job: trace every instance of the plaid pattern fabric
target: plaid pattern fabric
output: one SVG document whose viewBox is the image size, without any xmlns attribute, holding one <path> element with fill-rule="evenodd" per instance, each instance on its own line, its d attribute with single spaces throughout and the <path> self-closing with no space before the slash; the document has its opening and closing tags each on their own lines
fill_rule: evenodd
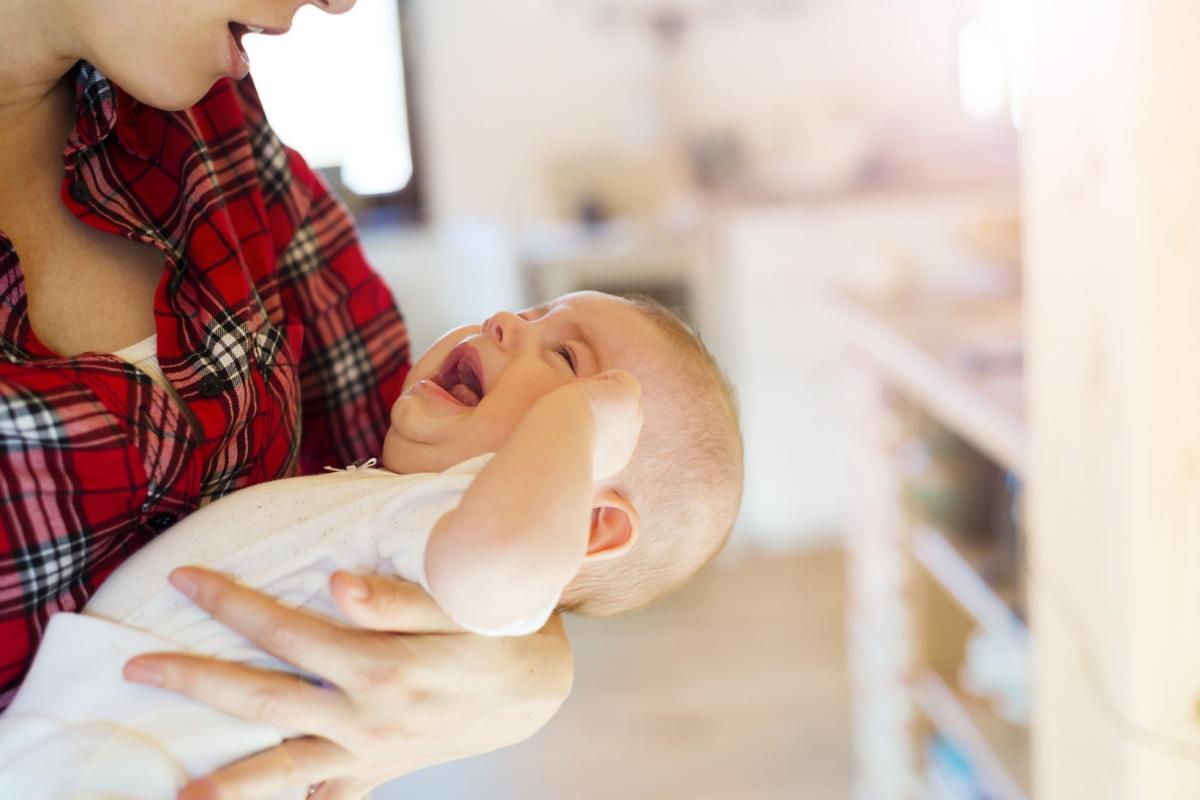
<svg viewBox="0 0 1200 800">
<path fill-rule="evenodd" d="M 298 155 L 281 144 L 266 122 L 252 82 L 221 81 L 200 103 L 185 112 L 165 112 L 138 104 L 85 62 L 75 66 L 77 123 L 64 151 L 63 201 L 78 218 L 100 230 L 151 244 L 165 253 L 169 279 L 161 284 L 154 304 L 161 366 L 186 408 L 142 373 L 108 353 L 61 357 L 41 343 L 30 326 L 17 252 L 0 232 L 0 709 L 7 705 L 21 680 L 50 615 L 79 608 L 118 564 L 181 516 L 218 496 L 258 482 L 354 461 L 380 453 L 390 407 L 409 368 L 407 332 L 386 286 L 367 268 L 349 215 Z"/>
</svg>

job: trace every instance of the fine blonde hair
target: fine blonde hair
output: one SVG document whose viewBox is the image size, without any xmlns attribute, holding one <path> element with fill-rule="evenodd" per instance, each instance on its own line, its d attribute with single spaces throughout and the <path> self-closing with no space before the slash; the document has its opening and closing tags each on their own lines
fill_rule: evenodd
<svg viewBox="0 0 1200 800">
<path fill-rule="evenodd" d="M 666 378 L 643 388 L 645 423 L 631 462 L 618 479 L 641 517 L 641 533 L 630 552 L 617 559 L 586 564 L 569 589 L 562 609 L 592 616 L 609 616 L 642 608 L 682 585 L 721 550 L 732 528 L 740 504 L 743 482 L 743 447 L 734 390 L 696 331 L 676 313 L 649 297 L 626 297 L 652 322 L 668 344 L 658 364 Z"/>
</svg>

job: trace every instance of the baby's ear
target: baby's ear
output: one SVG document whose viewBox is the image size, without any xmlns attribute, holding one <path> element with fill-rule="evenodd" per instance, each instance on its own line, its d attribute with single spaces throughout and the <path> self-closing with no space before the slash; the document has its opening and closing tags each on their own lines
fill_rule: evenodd
<svg viewBox="0 0 1200 800">
<path fill-rule="evenodd" d="M 636 508 L 618 493 L 610 489 L 601 490 L 593 502 L 591 527 L 586 557 L 589 561 L 613 559 L 623 555 L 629 551 L 638 537 L 640 521 Z"/>
</svg>

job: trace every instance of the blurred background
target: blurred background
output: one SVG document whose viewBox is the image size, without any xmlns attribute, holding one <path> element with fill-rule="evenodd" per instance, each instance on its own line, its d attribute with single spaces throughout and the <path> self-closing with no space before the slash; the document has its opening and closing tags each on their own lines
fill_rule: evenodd
<svg viewBox="0 0 1200 800">
<path fill-rule="evenodd" d="M 413 775 L 377 791 L 377 798 L 847 798 L 851 797 L 1020 798 L 1030 793 L 1028 657 L 1020 524 L 1025 451 L 1020 323 L 1018 154 L 1030 41 L 1022 1 L 982 0 L 360 0 L 354 12 L 332 19 L 305 8 L 289 37 L 248 41 L 258 88 L 279 135 L 325 172 L 358 217 L 369 259 L 388 281 L 409 321 L 418 352 L 452 325 L 582 288 L 648 293 L 683 311 L 698 327 L 739 390 L 746 445 L 746 490 L 743 511 L 727 551 L 691 585 L 644 613 L 618 620 L 568 619 L 576 660 L 576 687 L 559 716 L 532 740 L 495 754 Z"/>
</svg>

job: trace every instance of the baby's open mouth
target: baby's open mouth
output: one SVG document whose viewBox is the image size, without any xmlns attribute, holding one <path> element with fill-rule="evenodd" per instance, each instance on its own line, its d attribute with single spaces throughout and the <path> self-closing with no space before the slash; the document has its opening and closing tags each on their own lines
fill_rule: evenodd
<svg viewBox="0 0 1200 800">
<path fill-rule="evenodd" d="M 485 393 L 479 367 L 475 362 L 474 353 L 466 343 L 455 348 L 446 359 L 440 372 L 431 379 L 435 383 L 464 405 L 473 407 L 478 405 Z"/>
</svg>

